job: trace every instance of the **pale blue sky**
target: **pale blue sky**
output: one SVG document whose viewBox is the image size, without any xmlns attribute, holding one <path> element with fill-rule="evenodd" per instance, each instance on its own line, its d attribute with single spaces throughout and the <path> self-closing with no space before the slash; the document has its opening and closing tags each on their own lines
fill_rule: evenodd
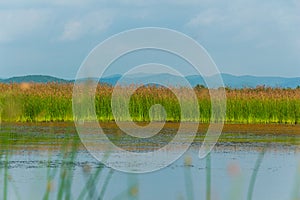
<svg viewBox="0 0 300 200">
<path fill-rule="evenodd" d="M 300 1 L 295 0 L 269 1 L 250 0 L 246 1 L 235 0 L 231 1 L 193 0 L 114 0 L 69 0 L 48 0 L 44 1 L 36 0 L 0 0 L 0 78 L 32 74 L 44 74 L 71 79 L 75 78 L 76 73 L 83 60 L 94 47 L 109 36 L 128 29 L 147 26 L 154 26 L 174 29 L 184 33 L 193 38 L 206 48 L 222 73 L 229 73 L 237 75 L 246 75 L 300 77 Z"/>
</svg>

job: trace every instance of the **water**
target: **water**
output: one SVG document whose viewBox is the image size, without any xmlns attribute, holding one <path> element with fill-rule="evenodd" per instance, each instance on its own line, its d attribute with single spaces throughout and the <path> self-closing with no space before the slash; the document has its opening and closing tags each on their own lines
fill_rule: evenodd
<svg viewBox="0 0 300 200">
<path fill-rule="evenodd" d="M 199 136 L 187 152 L 177 161 L 164 169 L 154 172 L 143 174 L 130 174 L 116 171 L 104 166 L 91 156 L 83 146 L 79 144 L 76 154 L 72 153 L 72 147 L 79 139 L 72 124 L 62 123 L 58 124 L 11 124 L 3 125 L 1 130 L 0 163 L 0 191 L 0 199 L 4 196 L 5 174 L 8 182 L 6 191 L 8 199 L 42 199 L 49 188 L 49 199 L 58 199 L 63 177 L 68 177 L 71 199 L 77 199 L 83 190 L 84 199 L 97 199 L 102 195 L 103 199 L 205 199 L 209 190 L 212 199 L 246 199 L 249 195 L 249 186 L 253 177 L 253 172 L 258 172 L 253 187 L 252 199 L 299 199 L 300 186 L 300 158 L 297 131 L 286 134 L 275 134 L 267 131 L 263 134 L 258 134 L 253 131 L 246 134 L 238 134 L 233 130 L 227 130 L 211 153 L 209 163 L 207 158 L 200 160 L 198 156 L 199 146 L 203 136 Z M 159 142 L 165 143 L 174 136 L 174 124 L 165 128 L 162 136 L 155 138 Z M 143 143 L 144 146 L 139 145 L 139 150 L 144 149 L 146 151 L 156 149 L 155 141 Z M 107 126 L 108 134 L 113 134 L 117 128 L 113 126 Z M 122 145 L 127 146 L 134 145 L 128 140 L 122 140 Z M 89 180 L 92 176 L 97 178 L 92 184 L 88 185 Z M 293 128 L 282 128 L 283 132 Z M 262 158 L 261 163 L 257 163 L 258 158 Z M 63 188 L 69 188 L 67 183 Z M 270 128 L 262 128 L 270 131 Z M 71 156 L 76 156 L 73 160 Z"/>
</svg>

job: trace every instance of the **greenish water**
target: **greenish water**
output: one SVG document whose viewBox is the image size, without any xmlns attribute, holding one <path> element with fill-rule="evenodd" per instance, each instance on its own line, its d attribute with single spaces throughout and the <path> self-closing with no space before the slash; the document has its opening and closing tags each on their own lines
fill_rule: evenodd
<svg viewBox="0 0 300 200">
<path fill-rule="evenodd" d="M 198 151 L 204 136 L 201 130 L 190 148 L 179 160 L 159 171 L 143 174 L 130 174 L 116 171 L 105 166 L 92 157 L 80 142 L 79 138 L 72 123 L 64 123 L 26 124 L 20 123 L 18 124 L 2 124 L 0 138 L 0 199 L 107 199 L 230 199 L 299 199 L 300 183 L 300 137 L 296 131 L 287 133 L 288 126 L 281 131 L 276 129 L 276 134 L 267 127 L 259 127 L 264 132 L 249 131 L 245 128 L 238 130 L 225 130 L 209 157 L 201 160 L 198 157 Z M 153 139 L 133 141 L 119 135 L 115 126 L 108 124 L 105 128 L 109 138 L 120 146 L 127 148 L 137 145 L 141 151 L 152 151 L 166 144 L 173 138 L 176 131 L 177 124 L 170 124 L 164 128 L 161 134 Z"/>
</svg>

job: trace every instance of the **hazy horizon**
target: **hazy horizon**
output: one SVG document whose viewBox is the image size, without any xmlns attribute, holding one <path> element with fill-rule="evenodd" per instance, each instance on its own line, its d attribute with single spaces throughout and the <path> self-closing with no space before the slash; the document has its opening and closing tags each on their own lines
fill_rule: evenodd
<svg viewBox="0 0 300 200">
<path fill-rule="evenodd" d="M 73 79 L 57 76 L 46 74 L 28 74 L 24 75 L 15 76 L 7 77 L 0 77 L 1 80 L 6 80 L 6 79 L 22 77 L 31 76 L 47 76 L 60 79 L 69 80 L 75 80 L 76 77 L 73 78 Z M 268 76 L 250 75 L 246 74 L 242 75 L 239 75 L 227 73 L 221 73 L 221 75 L 228 75 L 238 77 L 248 76 L 260 78 L 268 77 L 269 78 L 288 78 L 286 79 L 300 78 L 300 76 L 289 77 L 281 76 Z M 144 73 L 140 72 L 142 73 L 134 73 L 129 76 L 147 76 L 158 75 L 167 74 L 175 76 L 177 76 L 176 74 L 166 73 Z M 115 73 L 117 74 L 112 74 L 105 76 L 101 77 L 104 78 L 111 78 L 117 76 L 121 76 L 121 74 L 119 74 Z M 189 76 L 193 76 L 194 74 L 189 74 L 191 75 L 186 75 L 185 77 Z M 215 76 L 213 75 L 209 76 L 207 77 L 210 77 Z M 89 77 L 92 78 L 98 78 L 96 77 Z M 196 76 L 201 76 L 196 74 L 195 74 Z"/>
</svg>

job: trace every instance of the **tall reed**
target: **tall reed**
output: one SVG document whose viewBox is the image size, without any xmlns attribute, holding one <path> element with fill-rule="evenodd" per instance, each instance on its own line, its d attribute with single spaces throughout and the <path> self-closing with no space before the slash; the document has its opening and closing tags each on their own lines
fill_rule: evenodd
<svg viewBox="0 0 300 200">
<path fill-rule="evenodd" d="M 161 104 L 164 108 L 167 114 L 166 121 L 178 122 L 179 121 L 198 121 L 203 123 L 207 123 L 211 121 L 217 122 L 223 120 L 228 123 L 279 123 L 298 124 L 300 120 L 300 89 L 288 89 L 259 87 L 254 89 L 247 88 L 241 89 L 226 89 L 227 101 L 226 119 L 222 119 L 218 112 L 212 113 L 211 108 L 211 103 L 208 89 L 204 88 L 195 88 L 195 92 L 198 98 L 200 117 L 198 118 L 191 117 L 195 111 L 191 104 L 192 99 L 188 94 L 189 88 L 171 88 L 182 94 L 179 101 L 170 89 L 154 86 L 146 86 L 140 87 L 132 85 L 123 87 L 124 91 L 131 87 L 139 88 L 135 92 L 131 97 L 129 103 L 130 118 L 134 121 L 150 121 L 149 111 L 151 107 L 156 104 Z M 32 121 L 38 122 L 45 121 L 73 121 L 72 104 L 72 96 L 73 84 L 46 83 L 48 84 L 30 83 L 14 84 L 0 84 L 0 103 L 1 121 L 17 122 Z M 113 116 L 111 106 L 111 98 L 114 87 L 98 84 L 97 91 L 95 97 L 95 109 L 97 117 L 99 121 L 111 121 L 116 120 L 126 121 L 131 120 L 123 113 L 119 113 L 118 116 Z M 164 119 L 160 114 L 160 110 L 154 111 L 153 116 L 155 121 L 161 121 Z M 120 96 L 116 106 L 123 106 L 125 101 L 124 97 Z M 186 113 L 182 113 L 180 106 L 185 106 Z"/>
</svg>

